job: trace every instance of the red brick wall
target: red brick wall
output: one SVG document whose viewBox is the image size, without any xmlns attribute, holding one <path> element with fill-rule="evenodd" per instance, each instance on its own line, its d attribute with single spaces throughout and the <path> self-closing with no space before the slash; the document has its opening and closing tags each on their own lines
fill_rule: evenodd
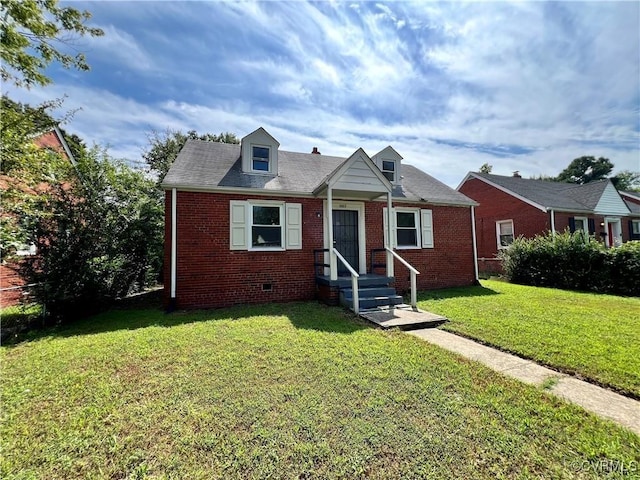
<svg viewBox="0 0 640 480">
<path fill-rule="evenodd" d="M 459 191 L 479 203 L 475 210 L 477 243 L 478 243 L 478 257 L 492 258 L 497 254 L 496 221 L 513 220 L 515 238 L 521 236 L 532 237 L 537 234 L 546 232 L 551 229 L 549 214 L 491 186 L 477 179 L 473 178 L 466 181 L 461 187 Z M 567 219 L 563 227 L 559 226 L 556 215 L 556 229 L 561 230 L 569 225 Z"/>
<path fill-rule="evenodd" d="M 25 288 L 15 288 L 17 287 L 23 287 L 26 283 L 16 270 L 20 267 L 17 263 L 12 263 L 8 264 L 4 263 L 0 265 L 0 308 L 4 308 L 10 306 L 17 305 L 22 298 Z"/>
<path fill-rule="evenodd" d="M 291 198 L 285 200 L 302 204 L 303 222 L 303 249 L 271 252 L 231 251 L 229 247 L 229 200 L 261 199 L 267 197 L 191 192 L 178 192 L 177 205 L 177 259 L 176 308 L 200 308 L 221 307 L 235 304 L 314 299 L 316 295 L 313 250 L 323 248 L 323 199 Z M 475 281 L 469 208 L 433 206 L 433 213 L 435 249 L 405 250 L 399 252 L 422 273 L 418 277 L 419 289 L 436 288 L 471 284 Z M 367 234 L 367 268 L 370 264 L 370 250 L 383 246 L 382 202 L 369 202 L 366 206 Z M 171 191 L 165 199 L 165 300 L 168 305 L 170 292 L 171 218 Z M 396 281 L 400 292 L 408 287 L 408 270 L 396 262 Z M 266 283 L 272 284 L 272 291 L 264 292 L 261 287 Z"/>
</svg>

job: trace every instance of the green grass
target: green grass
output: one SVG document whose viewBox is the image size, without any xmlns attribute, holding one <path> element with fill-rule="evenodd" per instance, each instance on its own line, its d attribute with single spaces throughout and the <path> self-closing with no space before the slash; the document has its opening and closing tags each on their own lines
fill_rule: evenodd
<svg viewBox="0 0 640 480">
<path fill-rule="evenodd" d="M 572 373 L 640 399 L 640 298 L 622 297 L 525 286 L 487 280 L 481 282 L 482 286 L 426 292 L 419 296 L 419 307 L 445 316 L 452 321 L 441 328 L 473 338 L 545 364 L 564 372 Z"/>
<path fill-rule="evenodd" d="M 597 478 L 613 467 L 613 478 L 625 478 L 640 462 L 640 437 L 537 389 L 506 378 L 482 366 L 398 331 L 385 332 L 367 327 L 342 310 L 307 302 L 167 315 L 152 310 L 113 311 L 71 326 L 31 336 L 27 341 L 1 349 L 3 383 L 1 428 L 2 456 L 0 474 L 3 479 L 110 478 L 238 478 L 436 478 Z"/>
</svg>

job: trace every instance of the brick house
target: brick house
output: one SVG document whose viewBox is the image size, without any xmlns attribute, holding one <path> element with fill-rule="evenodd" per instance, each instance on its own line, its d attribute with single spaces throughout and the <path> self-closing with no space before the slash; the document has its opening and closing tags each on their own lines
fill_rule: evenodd
<svg viewBox="0 0 640 480">
<path fill-rule="evenodd" d="M 17 305 L 27 293 L 28 287 L 26 283 L 19 273 L 20 263 L 36 254 L 35 245 L 24 245 L 16 250 L 17 261 L 14 257 L 8 260 L 3 257 L 0 263 L 0 308 Z M 75 159 L 60 129 L 56 125 L 52 130 L 44 133 L 33 139 L 34 144 L 41 148 L 50 150 L 68 160 L 75 165 Z M 6 190 L 11 184 L 16 185 L 16 179 L 4 175 L 0 175 L 0 190 Z M 36 192 L 26 187 L 18 185 L 18 188 L 22 188 L 25 193 L 32 192 L 35 196 Z"/>
<path fill-rule="evenodd" d="M 278 141 L 261 127 L 242 139 L 240 145 L 188 140 L 162 183 L 166 193 L 165 226 L 165 303 L 170 308 L 211 308 L 246 303 L 318 299 L 331 303 L 337 301 L 341 291 L 357 281 L 360 302 L 351 299 L 354 310 L 365 305 L 366 289 L 384 285 L 401 291 L 439 288 L 474 284 L 476 280 L 472 217 L 475 202 L 404 161 L 391 146 L 370 157 L 360 147 L 348 159 L 323 155 L 315 148 L 308 154 L 281 150 Z M 393 303 L 395 291 L 386 299 Z"/>
<path fill-rule="evenodd" d="M 582 230 L 601 239 L 609 248 L 638 237 L 635 232 L 640 232 L 640 204 L 634 214 L 628 204 L 608 179 L 580 185 L 522 178 L 516 173 L 512 177 L 473 172 L 469 172 L 456 189 L 479 203 L 475 213 L 479 270 L 483 273 L 498 273 L 501 269 L 497 254 L 519 236 L 530 238 L 550 231 L 557 232 Z"/>
</svg>

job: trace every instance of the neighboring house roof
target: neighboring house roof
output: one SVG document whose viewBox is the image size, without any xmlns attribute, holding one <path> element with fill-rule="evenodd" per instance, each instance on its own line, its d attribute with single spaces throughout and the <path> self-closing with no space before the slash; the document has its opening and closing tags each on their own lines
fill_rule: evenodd
<svg viewBox="0 0 640 480">
<path fill-rule="evenodd" d="M 238 191 L 246 189 L 256 189 L 271 193 L 278 193 L 290 195 L 310 195 L 348 159 L 319 154 L 278 151 L 278 176 L 272 176 L 243 173 L 241 161 L 241 146 L 237 144 L 228 144 L 188 139 L 166 176 L 162 184 L 165 189 L 174 188 L 192 190 L 219 191 Z M 467 205 L 476 205 L 477 203 L 415 167 L 403 164 L 403 176 L 402 185 L 393 186 L 393 198 L 411 201 L 423 201 L 436 204 Z"/>
<path fill-rule="evenodd" d="M 458 187 L 458 190 L 469 178 L 476 178 L 518 198 L 544 211 L 553 209 L 562 211 L 573 212 L 621 214 L 628 214 L 629 210 L 611 182 L 607 179 L 580 185 L 575 184 L 532 179 L 510 176 L 503 176 L 470 171 Z"/>
</svg>

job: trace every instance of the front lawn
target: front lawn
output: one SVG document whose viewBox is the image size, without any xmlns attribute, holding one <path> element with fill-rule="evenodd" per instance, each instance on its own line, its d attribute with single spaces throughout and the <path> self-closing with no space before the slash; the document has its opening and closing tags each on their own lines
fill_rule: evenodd
<svg viewBox="0 0 640 480">
<path fill-rule="evenodd" d="M 240 478 L 598 478 L 611 470 L 612 478 L 635 476 L 640 459 L 640 437 L 532 387 L 506 378 L 482 366 L 398 331 L 385 332 L 368 327 L 343 310 L 305 303 L 167 315 L 151 310 L 109 312 L 66 328 L 50 331 L 17 345 L 1 348 L 3 372 L 1 439 L 2 448 L 1 478 Z"/>
<path fill-rule="evenodd" d="M 547 288 L 531 287 L 487 280 L 481 282 L 483 286 L 425 292 L 419 296 L 419 307 L 445 316 L 452 321 L 441 328 L 473 338 L 545 364 L 565 372 L 578 375 L 640 399 L 640 298 L 574 292 Z"/>
</svg>

